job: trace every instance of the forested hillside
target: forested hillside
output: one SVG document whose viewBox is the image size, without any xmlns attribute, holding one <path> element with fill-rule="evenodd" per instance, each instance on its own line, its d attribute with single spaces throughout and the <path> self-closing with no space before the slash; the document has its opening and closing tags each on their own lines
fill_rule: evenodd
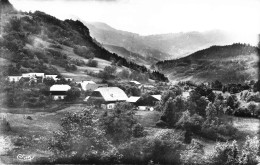
<svg viewBox="0 0 260 165">
<path fill-rule="evenodd" d="M 33 13 L 19 12 L 13 10 L 8 14 L 6 14 L 5 20 L 7 20 L 3 26 L 3 31 L 1 39 L 0 37 L 1 55 L 1 59 L 7 62 L 2 63 L 4 72 L 3 75 L 18 75 L 27 72 L 43 72 L 47 74 L 58 74 L 57 67 L 61 67 L 69 71 L 75 71 L 79 65 L 80 66 L 85 64 L 73 57 L 76 55 L 88 59 L 95 57 L 101 59 L 108 60 L 112 60 L 116 63 L 120 61 L 121 65 L 134 70 L 149 74 L 149 78 L 153 79 L 166 81 L 168 79 L 158 72 L 149 72 L 146 67 L 138 65 L 123 58 L 114 53 L 109 52 L 94 41 L 91 37 L 88 29 L 84 24 L 79 21 L 69 20 L 61 21 L 54 17 L 39 11 Z M 67 50 L 73 50 L 73 54 L 72 52 Z"/>
<path fill-rule="evenodd" d="M 160 70 L 169 75 L 170 80 L 177 80 L 184 79 L 202 82 L 206 82 L 210 81 L 219 80 L 226 83 L 234 83 L 243 82 L 246 80 L 257 79 L 258 72 L 257 68 L 259 48 L 244 44 L 237 43 L 232 45 L 222 46 L 213 46 L 209 48 L 196 52 L 186 57 L 175 60 L 169 60 L 158 62 L 157 66 Z"/>
</svg>

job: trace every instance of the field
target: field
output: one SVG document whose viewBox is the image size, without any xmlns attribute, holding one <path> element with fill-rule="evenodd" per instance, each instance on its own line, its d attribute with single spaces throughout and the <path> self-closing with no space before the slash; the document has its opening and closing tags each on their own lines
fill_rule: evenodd
<svg viewBox="0 0 260 165">
<path fill-rule="evenodd" d="M 19 154 L 24 154 L 33 155 L 35 160 L 50 156 L 51 154 L 47 149 L 48 141 L 52 135 L 53 131 L 57 131 L 60 127 L 59 124 L 62 117 L 68 112 L 78 112 L 84 109 L 86 105 L 80 104 L 76 104 L 65 107 L 61 109 L 55 109 L 49 112 L 43 112 L 42 109 L 33 109 L 28 113 L 20 114 L 13 110 L 14 113 L 6 113 L 7 118 L 10 123 L 12 130 L 10 133 L 4 134 L 1 135 L 0 140 L 3 145 L 2 150 L 0 150 L 1 158 L 4 163 L 21 163 L 15 158 Z M 145 131 L 147 132 L 147 136 L 156 137 L 162 136 L 167 133 L 172 133 L 179 137 L 183 136 L 183 131 L 179 130 L 171 129 L 161 129 L 155 127 L 155 123 L 159 120 L 160 116 L 160 112 L 154 111 L 136 111 L 135 117 L 139 123 L 145 126 Z M 241 136 L 246 137 L 246 135 L 252 137 L 256 136 L 259 130 L 260 124 L 259 120 L 257 119 L 229 117 L 234 126 L 239 130 Z M 35 144 L 29 147 L 25 148 L 15 147 L 10 141 L 10 139 L 18 138 L 19 137 L 36 137 Z M 208 140 L 197 137 L 193 137 L 198 141 L 204 146 L 204 150 L 206 154 L 210 154 L 213 150 L 216 143 L 215 141 Z M 44 137 L 43 143 L 42 141 L 41 144 L 37 143 L 40 137 Z M 246 138 L 242 138 L 237 140 L 241 144 Z M 32 120 L 26 118 L 30 116 Z M 12 149 L 11 151 L 7 151 L 6 149 Z"/>
</svg>

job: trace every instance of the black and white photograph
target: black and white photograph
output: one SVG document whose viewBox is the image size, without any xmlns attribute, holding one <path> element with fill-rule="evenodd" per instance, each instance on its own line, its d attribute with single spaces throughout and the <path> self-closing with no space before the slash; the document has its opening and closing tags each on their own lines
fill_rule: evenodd
<svg viewBox="0 0 260 165">
<path fill-rule="evenodd" d="M 260 159 L 260 30 L 260 0 L 0 0 L 0 165 L 32 164 L 136 164 L 159 165 L 163 164 L 180 165 L 260 165 Z"/>
</svg>

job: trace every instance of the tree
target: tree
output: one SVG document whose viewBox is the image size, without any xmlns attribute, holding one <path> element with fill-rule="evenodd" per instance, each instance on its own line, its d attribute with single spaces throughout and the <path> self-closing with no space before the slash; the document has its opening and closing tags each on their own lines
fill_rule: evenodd
<svg viewBox="0 0 260 165">
<path fill-rule="evenodd" d="M 96 60 L 90 59 L 89 58 L 87 65 L 91 67 L 97 67 L 98 66 L 98 62 Z"/>
<path fill-rule="evenodd" d="M 110 111 L 105 111 L 100 120 L 101 121 L 100 126 L 104 129 L 107 136 L 115 143 L 119 143 L 130 139 L 132 135 L 132 127 L 136 124 L 136 120 L 134 118 L 134 113 L 132 110 L 133 106 L 131 104 L 127 103 L 117 103 L 115 106 L 114 110 Z"/>
<path fill-rule="evenodd" d="M 105 79 L 106 80 L 112 77 L 114 77 L 114 75 L 116 71 L 116 67 L 114 66 L 106 66 L 103 71 L 100 71 L 99 73 L 99 77 Z"/>
<path fill-rule="evenodd" d="M 104 131 L 98 127 L 97 123 L 94 122 L 95 117 L 92 110 L 84 110 L 83 112 L 77 113 L 68 113 L 65 117 L 61 119 L 61 129 L 55 132 L 52 138 L 49 143 L 50 148 L 53 153 L 52 159 L 52 163 L 100 163 L 102 162 L 111 163 L 116 161 L 119 155 L 117 149 L 112 145 L 110 141 L 106 139 Z"/>
<path fill-rule="evenodd" d="M 206 116 L 207 120 L 211 120 L 215 118 L 217 116 L 217 112 L 216 108 L 213 103 L 209 102 L 205 110 L 206 112 Z"/>
<path fill-rule="evenodd" d="M 187 110 L 187 104 L 185 100 L 180 96 L 178 96 L 174 99 L 170 98 L 171 99 L 168 99 L 163 108 L 163 113 L 161 117 L 162 120 L 167 123 L 170 127 L 174 127 L 176 123 L 177 122 L 178 122 L 183 112 Z"/>
<path fill-rule="evenodd" d="M 79 88 L 73 87 L 67 91 L 67 96 L 65 98 L 66 101 L 74 101 L 78 98 L 80 97 L 81 91 L 80 92 Z"/>
<path fill-rule="evenodd" d="M 130 73 L 127 69 L 123 69 L 122 71 L 118 73 L 118 76 L 123 79 L 128 79 L 130 75 Z"/>
</svg>

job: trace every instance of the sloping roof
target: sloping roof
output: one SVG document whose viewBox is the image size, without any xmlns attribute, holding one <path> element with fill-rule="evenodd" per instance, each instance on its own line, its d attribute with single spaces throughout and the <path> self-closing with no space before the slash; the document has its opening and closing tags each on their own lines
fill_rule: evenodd
<svg viewBox="0 0 260 165">
<path fill-rule="evenodd" d="M 133 81 L 129 81 L 137 85 L 141 85 L 141 83 L 137 81 L 131 80 Z"/>
<path fill-rule="evenodd" d="M 159 101 L 160 101 L 162 96 L 160 95 L 150 95 L 155 98 Z"/>
<path fill-rule="evenodd" d="M 35 77 L 33 76 L 40 77 L 44 77 L 44 73 L 26 73 L 22 74 L 22 77 Z"/>
<path fill-rule="evenodd" d="M 91 81 L 83 81 L 81 82 L 80 83 L 82 88 L 85 92 L 87 89 L 87 87 L 85 87 L 89 84 L 97 84 L 95 82 Z"/>
<path fill-rule="evenodd" d="M 56 84 L 50 87 L 50 91 L 67 91 L 72 88 L 68 85 L 66 84 Z"/>
<path fill-rule="evenodd" d="M 102 87 L 98 88 L 94 91 L 100 92 L 100 93 L 106 102 L 107 101 L 126 101 L 128 98 L 124 91 L 121 89 L 117 87 Z"/>
<path fill-rule="evenodd" d="M 133 103 L 137 102 L 140 98 L 141 97 L 132 96 L 130 97 L 125 101 L 128 102 Z"/>
</svg>

